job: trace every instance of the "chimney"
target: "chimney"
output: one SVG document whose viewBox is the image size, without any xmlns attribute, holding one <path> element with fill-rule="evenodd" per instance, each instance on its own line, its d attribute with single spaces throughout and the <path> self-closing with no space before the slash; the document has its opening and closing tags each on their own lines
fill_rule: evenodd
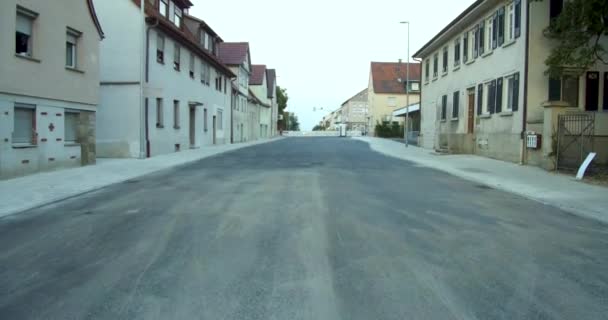
<svg viewBox="0 0 608 320">
<path fill-rule="evenodd" d="M 401 58 L 399 59 L 398 60 L 400 64 L 402 63 L 402 59 Z"/>
</svg>

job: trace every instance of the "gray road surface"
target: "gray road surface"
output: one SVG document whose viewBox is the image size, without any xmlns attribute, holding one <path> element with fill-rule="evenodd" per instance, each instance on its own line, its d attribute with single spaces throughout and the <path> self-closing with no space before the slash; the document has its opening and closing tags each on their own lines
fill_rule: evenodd
<svg viewBox="0 0 608 320">
<path fill-rule="evenodd" d="M 456 178 L 446 174 L 372 152 L 364 142 L 337 138 L 293 138 L 248 148 L 142 178 L 0 220 L 0 319 L 327 319 L 360 320 L 385 319 L 608 319 L 608 226 L 515 196 Z"/>
</svg>

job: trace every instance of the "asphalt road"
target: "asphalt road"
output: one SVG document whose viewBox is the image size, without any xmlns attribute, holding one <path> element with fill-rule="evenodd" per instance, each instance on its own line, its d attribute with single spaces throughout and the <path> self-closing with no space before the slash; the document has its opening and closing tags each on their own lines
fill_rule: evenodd
<svg viewBox="0 0 608 320">
<path fill-rule="evenodd" d="M 0 319 L 329 319 L 608 319 L 608 226 L 543 205 L 439 172 L 372 152 L 364 142 L 335 138 L 293 138 L 251 147 L 145 177 L 0 220 Z"/>
</svg>

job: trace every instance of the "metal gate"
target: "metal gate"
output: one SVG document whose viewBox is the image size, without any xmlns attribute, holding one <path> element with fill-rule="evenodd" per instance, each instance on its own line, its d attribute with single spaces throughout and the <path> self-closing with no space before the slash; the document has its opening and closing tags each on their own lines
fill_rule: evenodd
<svg viewBox="0 0 608 320">
<path fill-rule="evenodd" d="M 588 113 L 569 113 L 558 116 L 558 122 L 556 154 L 556 165 L 557 169 L 564 169 L 569 170 L 576 169 L 581 165 L 588 153 L 594 151 L 594 142 L 595 114 L 590 112 Z"/>
</svg>

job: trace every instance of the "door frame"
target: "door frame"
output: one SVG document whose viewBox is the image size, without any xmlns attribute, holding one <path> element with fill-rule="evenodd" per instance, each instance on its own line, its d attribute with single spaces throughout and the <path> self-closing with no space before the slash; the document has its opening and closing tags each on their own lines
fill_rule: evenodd
<svg viewBox="0 0 608 320">
<path fill-rule="evenodd" d="M 474 134 L 475 132 L 475 118 L 476 112 L 475 108 L 476 98 L 476 87 L 472 87 L 467 89 L 467 133 L 470 134 Z"/>
<path fill-rule="evenodd" d="M 196 108 L 190 105 L 189 110 L 189 136 L 190 148 L 195 148 L 196 146 Z"/>
</svg>

